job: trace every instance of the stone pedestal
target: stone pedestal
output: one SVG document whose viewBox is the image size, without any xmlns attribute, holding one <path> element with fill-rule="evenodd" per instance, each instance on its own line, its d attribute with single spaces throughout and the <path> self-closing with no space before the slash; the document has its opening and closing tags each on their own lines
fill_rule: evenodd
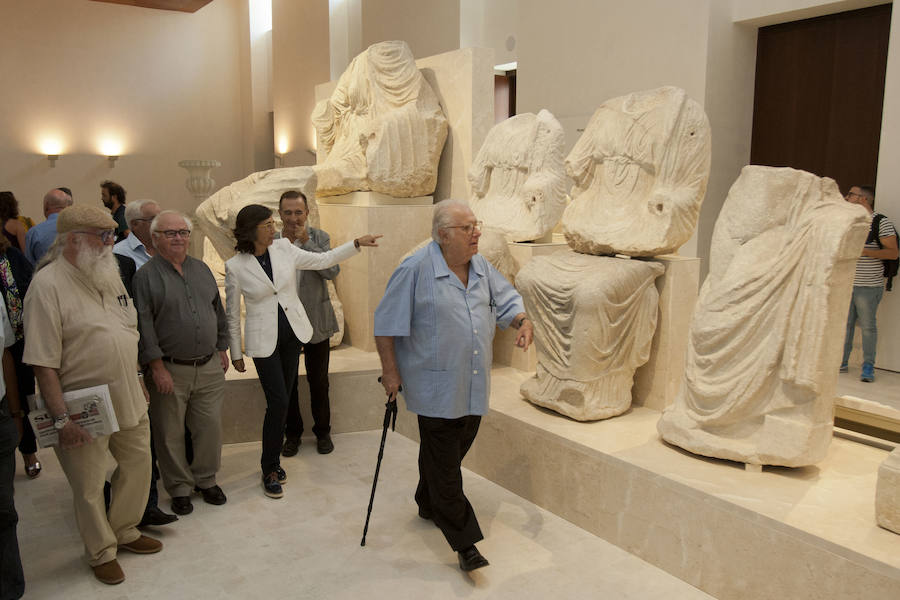
<svg viewBox="0 0 900 600">
<path fill-rule="evenodd" d="M 900 535 L 900 447 L 891 452 L 878 469 L 875 505 L 876 518 L 878 525 Z"/>
<path fill-rule="evenodd" d="M 700 259 L 695 257 L 683 257 L 675 255 L 662 255 L 652 259 L 665 266 L 665 273 L 655 280 L 659 295 L 659 314 L 656 331 L 653 338 L 650 357 L 647 363 L 637 369 L 634 380 L 633 404 L 661 411 L 673 401 L 680 385 L 684 369 L 685 354 L 692 313 L 698 295 Z"/>
<path fill-rule="evenodd" d="M 350 194 L 319 199 L 320 227 L 329 233 L 333 248 L 367 233 L 382 234 L 378 248 L 365 248 L 356 256 L 342 263 L 335 285 L 344 307 L 345 331 L 344 343 L 365 351 L 374 352 L 374 312 L 383 295 L 387 282 L 403 255 L 423 240 L 430 237 L 433 210 L 431 197 L 407 198 L 395 198 L 372 192 L 355 192 Z"/>
<path fill-rule="evenodd" d="M 496 366 L 509 366 L 523 371 L 534 372 L 536 368 L 536 359 L 535 348 L 533 344 L 526 352 L 515 346 L 517 330 L 509 327 L 505 330 L 496 329 L 493 345 L 493 361 Z M 520 268 L 530 261 L 533 257 L 550 254 L 568 248 L 564 240 L 553 242 L 551 236 L 546 236 L 551 239 L 546 243 L 510 242 L 508 246 L 513 259 L 517 262 Z"/>
</svg>

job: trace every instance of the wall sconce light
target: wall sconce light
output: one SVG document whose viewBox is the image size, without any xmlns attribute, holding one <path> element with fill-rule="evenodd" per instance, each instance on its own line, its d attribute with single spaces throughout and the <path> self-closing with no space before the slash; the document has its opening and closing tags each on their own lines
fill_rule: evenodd
<svg viewBox="0 0 900 600">
<path fill-rule="evenodd" d="M 108 155 L 107 158 L 108 159 L 110 168 L 114 168 L 115 166 L 115 161 L 119 159 L 119 155 Z"/>
<path fill-rule="evenodd" d="M 56 162 L 59 158 L 59 154 L 49 154 L 46 156 L 49 162 L 51 168 L 54 168 Z"/>
<path fill-rule="evenodd" d="M 55 167 L 56 162 L 60 157 L 62 146 L 61 140 L 54 138 L 45 138 L 40 143 L 41 152 L 45 155 L 50 164 L 50 168 Z"/>
<path fill-rule="evenodd" d="M 283 167 L 284 165 L 284 159 L 283 154 L 280 154 L 276 153 L 275 155 L 274 153 L 275 165 L 277 167 Z"/>
<path fill-rule="evenodd" d="M 106 157 L 109 163 L 109 168 L 114 168 L 116 162 L 121 156 L 123 147 L 121 142 L 117 139 L 113 138 L 107 138 L 101 140 L 99 144 L 100 153 Z"/>
</svg>

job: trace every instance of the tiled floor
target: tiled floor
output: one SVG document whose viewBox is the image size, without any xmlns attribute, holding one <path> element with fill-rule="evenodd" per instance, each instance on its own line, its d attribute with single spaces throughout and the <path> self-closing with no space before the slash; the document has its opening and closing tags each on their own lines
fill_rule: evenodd
<svg viewBox="0 0 900 600">
<path fill-rule="evenodd" d="M 282 500 L 267 499 L 261 492 L 258 473 L 259 443 L 236 444 L 225 447 L 219 481 L 230 500 L 221 508 L 205 504 L 195 495 L 195 512 L 156 532 L 166 546 L 160 554 L 145 556 L 123 553 L 119 556 L 127 578 L 120 586 L 98 584 L 81 557 L 82 549 L 72 513 L 70 490 L 51 451 L 41 451 L 44 473 L 35 481 L 26 480 L 17 454 L 16 503 L 20 513 L 19 536 L 27 582 L 26 598 L 104 599 L 323 598 L 333 599 L 472 598 L 535 598 L 698 599 L 710 596 L 476 475 L 466 472 L 466 488 L 487 538 L 478 546 L 493 564 L 470 575 L 462 573 L 440 532 L 430 523 L 417 518 L 411 495 L 416 479 L 416 444 L 396 433 L 389 436 L 366 547 L 359 546 L 380 434 L 375 431 L 335 436 L 336 450 L 332 455 L 318 456 L 309 442 L 304 445 L 299 456 L 282 460 L 289 477 Z"/>
</svg>

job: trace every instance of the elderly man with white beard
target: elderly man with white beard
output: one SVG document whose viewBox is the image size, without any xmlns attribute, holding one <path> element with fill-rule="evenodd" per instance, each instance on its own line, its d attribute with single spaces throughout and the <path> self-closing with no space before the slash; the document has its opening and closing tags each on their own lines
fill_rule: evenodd
<svg viewBox="0 0 900 600">
<path fill-rule="evenodd" d="M 77 204 L 62 211 L 57 220 L 57 239 L 37 268 L 24 302 L 25 340 L 24 362 L 32 365 L 44 400 L 59 435 L 59 444 L 53 448 L 72 489 L 76 520 L 85 546 L 86 557 L 97 579 L 106 584 L 120 583 L 125 577 L 116 559 L 117 550 L 123 549 L 143 555 L 160 551 L 162 542 L 142 535 L 137 528 L 148 496 L 150 473 L 149 427 L 147 413 L 147 392 L 138 371 L 138 346 L 137 313 L 122 283 L 112 251 L 117 223 L 103 209 Z M 95 438 L 69 418 L 62 396 L 63 392 L 107 384 L 120 431 Z M 117 461 L 111 481 L 112 500 L 107 513 L 103 494 L 108 452 Z"/>
</svg>

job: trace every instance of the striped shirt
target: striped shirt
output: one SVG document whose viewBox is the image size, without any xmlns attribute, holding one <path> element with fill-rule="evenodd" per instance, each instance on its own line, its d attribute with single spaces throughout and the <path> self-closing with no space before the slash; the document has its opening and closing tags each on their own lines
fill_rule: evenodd
<svg viewBox="0 0 900 600">
<path fill-rule="evenodd" d="M 873 287 L 884 286 L 884 268 L 882 259 L 864 256 L 858 259 L 853 284 L 854 286 Z M 886 218 L 882 218 L 879 228 L 878 237 L 883 238 L 897 235 L 894 225 Z M 865 249 L 877 250 L 881 248 L 875 240 L 865 243 Z M 878 213 L 872 213 L 873 220 Z"/>
</svg>

